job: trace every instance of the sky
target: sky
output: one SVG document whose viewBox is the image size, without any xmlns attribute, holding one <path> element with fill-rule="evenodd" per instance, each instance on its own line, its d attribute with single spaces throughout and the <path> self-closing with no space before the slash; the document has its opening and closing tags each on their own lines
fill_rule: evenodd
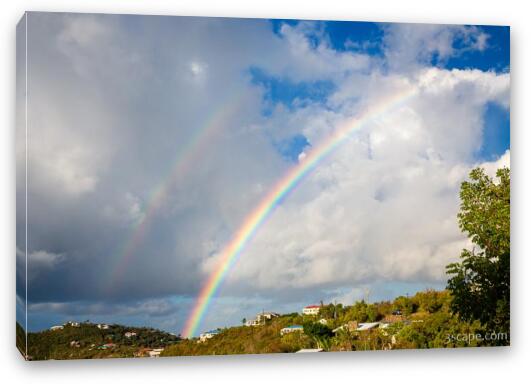
<svg viewBox="0 0 531 384">
<path fill-rule="evenodd" d="M 38 330 L 69 320 L 145 325 L 180 334 L 199 292 L 214 270 L 225 248 L 250 213 L 282 177 L 345 124 L 351 124 L 366 111 L 378 107 L 382 112 L 370 117 L 319 162 L 279 204 L 242 250 L 239 258 L 226 275 L 197 331 L 238 324 L 262 310 L 294 312 L 311 303 L 338 301 L 348 305 L 359 299 L 384 300 L 430 288 L 445 288 L 445 266 L 458 259 L 461 249 L 470 244 L 457 225 L 459 186 L 473 167 L 482 166 L 493 176 L 498 167 L 510 165 L 510 74 L 509 27 L 351 22 L 40 13 L 27 14 L 28 125 L 27 162 L 28 191 L 25 187 L 24 96 L 24 20 L 18 30 L 17 63 L 17 319 L 23 323 L 27 307 L 29 330 Z M 28 197 L 28 233 L 26 250 L 24 201 Z"/>
</svg>

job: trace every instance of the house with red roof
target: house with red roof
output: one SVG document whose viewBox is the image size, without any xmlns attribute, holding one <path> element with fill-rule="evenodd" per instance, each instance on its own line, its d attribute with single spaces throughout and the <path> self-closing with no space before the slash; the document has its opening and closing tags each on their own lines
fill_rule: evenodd
<svg viewBox="0 0 531 384">
<path fill-rule="evenodd" d="M 305 315 L 317 315 L 319 314 L 320 306 L 316 305 L 310 305 L 303 308 L 302 313 Z"/>
</svg>

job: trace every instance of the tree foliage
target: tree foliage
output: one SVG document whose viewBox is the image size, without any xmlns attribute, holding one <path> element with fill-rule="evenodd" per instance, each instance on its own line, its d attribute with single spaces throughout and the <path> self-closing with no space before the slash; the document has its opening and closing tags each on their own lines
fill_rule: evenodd
<svg viewBox="0 0 531 384">
<path fill-rule="evenodd" d="M 488 331 L 509 332 L 510 318 L 510 172 L 508 168 L 502 168 L 497 171 L 495 180 L 486 175 L 483 169 L 477 168 L 470 173 L 470 180 L 462 183 L 460 192 L 461 204 L 458 220 L 460 229 L 467 234 L 474 245 L 472 249 L 463 249 L 460 262 L 447 265 L 447 272 L 450 276 L 447 287 L 452 295 L 451 309 L 464 321 L 478 320 Z"/>
</svg>

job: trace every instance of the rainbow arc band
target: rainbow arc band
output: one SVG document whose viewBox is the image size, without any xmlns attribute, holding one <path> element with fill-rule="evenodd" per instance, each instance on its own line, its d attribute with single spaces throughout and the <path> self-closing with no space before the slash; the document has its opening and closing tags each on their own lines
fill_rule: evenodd
<svg viewBox="0 0 531 384">
<path fill-rule="evenodd" d="M 118 256 L 114 265 L 110 270 L 111 274 L 107 288 L 110 292 L 114 285 L 122 280 L 135 251 L 142 243 L 153 220 L 165 201 L 173 185 L 192 170 L 193 165 L 209 144 L 215 141 L 216 136 L 229 123 L 231 118 L 242 108 L 247 101 L 245 87 L 226 92 L 229 96 L 225 103 L 206 118 L 205 122 L 177 153 L 169 172 L 162 182 L 155 187 L 147 200 L 143 215 L 134 225 L 130 235 L 117 251 Z"/>
<path fill-rule="evenodd" d="M 314 169 L 324 159 L 349 137 L 353 132 L 369 122 L 382 117 L 401 106 L 412 97 L 417 94 L 417 88 L 409 86 L 404 90 L 396 93 L 380 102 L 372 108 L 368 108 L 364 113 L 342 125 L 334 134 L 313 149 L 294 167 L 285 174 L 274 186 L 244 220 L 242 224 L 222 251 L 216 266 L 201 289 L 199 293 L 181 334 L 183 337 L 190 338 L 196 333 L 212 301 L 225 277 L 238 260 L 246 246 L 261 226 L 290 192 L 294 190 L 304 177 Z"/>
</svg>

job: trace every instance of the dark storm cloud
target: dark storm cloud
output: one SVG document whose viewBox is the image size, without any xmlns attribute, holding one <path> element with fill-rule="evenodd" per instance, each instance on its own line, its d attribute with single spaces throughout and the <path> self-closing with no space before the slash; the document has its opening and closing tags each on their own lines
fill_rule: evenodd
<svg viewBox="0 0 531 384">
<path fill-rule="evenodd" d="M 29 103 L 29 228 L 28 251 L 61 254 L 63 258 L 51 268 L 32 268 L 29 296 L 30 302 L 150 297 L 162 294 L 193 294 L 199 285 L 198 264 L 220 244 L 204 245 L 217 237 L 221 242 L 255 198 L 252 193 L 255 184 L 269 179 L 285 165 L 263 134 L 253 131 L 250 125 L 260 119 L 260 90 L 247 83 L 241 55 L 253 57 L 259 48 L 254 41 L 269 31 L 266 22 L 222 23 L 218 20 L 163 19 L 39 13 L 29 15 L 30 88 Z M 166 185 L 180 152 L 186 151 L 189 141 L 209 124 L 216 124 L 217 142 L 207 143 L 187 170 Z M 154 215 L 143 239 L 130 255 L 124 255 L 124 246 L 130 238 L 157 188 L 168 188 L 168 194 Z M 229 92 L 241 94 L 234 115 L 227 116 L 224 121 L 216 121 L 233 97 Z M 204 73 L 198 73 L 196 65 L 205 65 Z M 233 210 L 230 206 L 237 200 L 241 205 Z M 18 198 L 23 199 L 23 188 L 18 188 Z M 19 211 L 18 230 L 23 228 Z M 213 33 L 221 28 L 225 34 Z"/>
</svg>

